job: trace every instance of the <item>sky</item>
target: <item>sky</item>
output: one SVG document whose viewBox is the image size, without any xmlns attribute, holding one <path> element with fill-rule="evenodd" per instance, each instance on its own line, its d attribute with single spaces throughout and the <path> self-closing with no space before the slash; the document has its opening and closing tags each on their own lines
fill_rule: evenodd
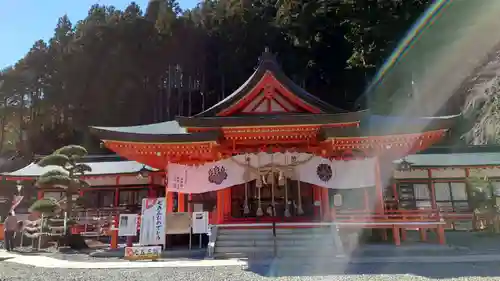
<svg viewBox="0 0 500 281">
<path fill-rule="evenodd" d="M 44 1 L 40 0 L 0 0 L 0 70 L 15 63 L 27 53 L 32 46 L 34 42 L 40 39 L 48 40 L 53 34 L 58 18 L 67 13 L 69 17 L 73 24 L 86 17 L 89 7 L 94 4 L 111 5 L 123 10 L 133 0 L 48 0 Z M 180 0 L 181 7 L 185 9 L 194 7 L 199 0 Z M 134 0 L 144 12 L 149 0 Z"/>
</svg>

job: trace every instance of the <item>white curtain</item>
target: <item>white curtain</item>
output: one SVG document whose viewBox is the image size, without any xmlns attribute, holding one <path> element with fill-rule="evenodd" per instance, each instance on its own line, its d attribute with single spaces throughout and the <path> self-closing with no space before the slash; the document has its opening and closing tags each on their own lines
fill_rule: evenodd
<svg viewBox="0 0 500 281">
<path fill-rule="evenodd" d="M 375 159 L 344 161 L 331 161 L 325 158 L 302 153 L 277 153 L 273 154 L 259 153 L 260 154 L 240 155 L 219 161 L 198 166 L 190 166 L 170 163 L 168 167 L 168 190 L 172 192 L 193 193 L 201 193 L 214 191 L 245 183 L 246 180 L 255 180 L 271 168 L 283 171 L 289 178 L 332 189 L 351 189 L 375 186 Z M 248 156 L 250 161 L 246 161 Z"/>
<path fill-rule="evenodd" d="M 375 160 L 372 158 L 363 160 L 339 161 L 333 161 L 320 157 L 314 157 L 309 161 L 301 165 L 297 169 L 300 180 L 306 182 L 323 187 L 334 189 L 351 189 L 375 186 Z"/>
</svg>

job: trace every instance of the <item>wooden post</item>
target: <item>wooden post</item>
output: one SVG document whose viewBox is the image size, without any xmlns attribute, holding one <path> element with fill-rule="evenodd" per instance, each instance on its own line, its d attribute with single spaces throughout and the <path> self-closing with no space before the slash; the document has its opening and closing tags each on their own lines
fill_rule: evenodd
<svg viewBox="0 0 500 281">
<path fill-rule="evenodd" d="M 396 202 L 397 205 L 399 202 L 399 194 L 397 188 L 397 184 L 394 182 L 392 185 L 392 187 L 394 199 Z"/>
<path fill-rule="evenodd" d="M 443 225 L 439 225 L 437 229 L 437 233 L 439 244 L 444 245 L 446 243 L 445 230 Z"/>
<path fill-rule="evenodd" d="M 401 242 L 400 229 L 394 225 L 392 230 L 393 234 L 393 236 L 394 242 L 396 246 L 400 246 L 401 244 Z"/>
<path fill-rule="evenodd" d="M 401 241 L 406 241 L 407 239 L 407 235 L 406 228 L 401 228 Z"/>
<path fill-rule="evenodd" d="M 131 236 L 128 236 L 126 242 L 127 247 L 132 247 L 133 245 L 133 238 L 135 237 Z"/>
<path fill-rule="evenodd" d="M 420 240 L 423 242 L 427 241 L 427 229 L 423 228 L 419 228 Z"/>
<path fill-rule="evenodd" d="M 435 189 L 435 185 L 433 180 L 432 179 L 432 173 L 431 169 L 427 169 L 428 177 L 428 181 L 430 190 L 431 202 L 432 209 L 437 210 L 438 207 L 437 206 Z"/>
<path fill-rule="evenodd" d="M 381 228 L 383 229 L 380 229 L 382 237 L 383 242 L 384 241 L 387 241 L 388 240 L 388 236 L 387 229 Z"/>
</svg>

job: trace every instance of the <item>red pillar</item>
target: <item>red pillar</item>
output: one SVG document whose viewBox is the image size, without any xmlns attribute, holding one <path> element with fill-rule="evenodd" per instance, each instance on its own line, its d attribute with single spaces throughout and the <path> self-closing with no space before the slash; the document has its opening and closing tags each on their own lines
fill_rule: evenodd
<svg viewBox="0 0 500 281">
<path fill-rule="evenodd" d="M 114 216 L 114 220 L 113 227 L 115 229 L 111 231 L 111 243 L 110 248 L 114 249 L 118 248 L 118 223 L 119 215 L 115 215 L 117 216 Z M 114 202 L 115 208 L 119 206 L 119 187 L 115 188 L 115 195 Z M 116 183 L 115 181 L 116 186 L 119 186 L 120 177 L 118 175 L 116 178 Z"/>
<path fill-rule="evenodd" d="M 228 188 L 224 189 L 224 218 L 228 218 L 231 217 L 232 202 L 231 199 L 231 188 Z"/>
<path fill-rule="evenodd" d="M 384 204 L 383 189 L 383 185 L 381 171 L 380 162 L 380 158 L 377 156 L 375 159 L 375 175 L 376 183 L 375 181 L 376 196 L 375 209 L 378 214 L 383 214 L 384 212 Z"/>
<path fill-rule="evenodd" d="M 443 225 L 439 225 L 437 229 L 438 239 L 439 244 L 444 245 L 446 244 L 446 239 L 444 226 Z"/>
<path fill-rule="evenodd" d="M 419 228 L 420 241 L 424 242 L 427 241 L 427 229 L 423 228 Z"/>
<path fill-rule="evenodd" d="M 321 187 L 321 202 L 322 218 L 323 220 L 328 222 L 331 221 L 330 207 L 329 196 L 328 188 Z"/>
<path fill-rule="evenodd" d="M 178 212 L 183 212 L 187 211 L 185 209 L 185 204 L 186 194 L 182 193 L 178 193 Z"/>
<path fill-rule="evenodd" d="M 321 203 L 318 207 L 317 202 L 321 202 L 321 187 L 314 185 L 312 185 L 311 188 L 312 188 L 314 204 L 314 217 L 317 218 L 321 218 Z"/>
<path fill-rule="evenodd" d="M 394 226 L 393 225 L 393 230 L 392 228 L 394 242 L 396 246 L 400 246 L 401 245 L 401 241 L 400 230 L 398 227 Z"/>
<path fill-rule="evenodd" d="M 217 204 L 216 208 L 217 216 L 216 221 L 218 224 L 222 224 L 224 220 L 224 190 L 218 190 L 217 193 Z"/>
<path fill-rule="evenodd" d="M 393 183 L 392 186 L 393 191 L 394 199 L 396 202 L 399 202 L 399 196 L 397 188 L 397 184 L 395 183 Z"/>
<path fill-rule="evenodd" d="M 437 209 L 437 204 L 436 200 L 435 187 L 434 181 L 432 179 L 432 173 L 431 169 L 427 169 L 428 174 L 429 186 L 430 190 L 431 202 L 432 209 Z"/>
<path fill-rule="evenodd" d="M 175 193 L 171 192 L 166 191 L 167 206 L 166 211 L 167 213 L 171 213 L 173 212 L 174 202 L 173 198 L 174 194 Z"/>
</svg>

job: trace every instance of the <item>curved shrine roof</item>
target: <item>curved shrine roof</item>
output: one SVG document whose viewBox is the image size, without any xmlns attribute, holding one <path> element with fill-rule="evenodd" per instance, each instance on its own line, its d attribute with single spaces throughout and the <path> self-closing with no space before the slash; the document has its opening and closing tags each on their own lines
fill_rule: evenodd
<svg viewBox="0 0 500 281">
<path fill-rule="evenodd" d="M 361 137 L 393 135 L 397 135 L 416 134 L 428 131 L 446 130 L 452 127 L 457 120 L 462 115 L 455 115 L 439 117 L 426 117 L 414 118 L 394 116 L 370 115 L 360 122 L 360 126 L 356 127 L 325 127 L 321 129 L 321 134 L 323 138 L 348 137 Z"/>
<path fill-rule="evenodd" d="M 159 143 L 192 142 L 215 141 L 220 137 L 220 133 L 218 131 L 214 131 L 194 133 L 188 133 L 186 129 L 181 127 L 177 121 L 168 121 L 164 122 L 139 126 L 111 127 L 91 127 L 91 131 L 103 140 L 111 140 L 127 142 L 144 142 Z"/>
<path fill-rule="evenodd" d="M 223 136 L 221 129 L 225 127 L 229 127 L 297 125 L 318 125 L 322 128 L 320 136 L 324 138 L 347 137 L 377 136 L 392 135 L 416 134 L 428 131 L 445 130 L 451 128 L 461 115 L 455 115 L 439 117 L 425 117 L 415 118 L 377 115 L 370 115 L 368 111 L 336 114 L 312 114 L 238 117 L 216 117 L 198 118 L 178 117 L 176 121 L 171 121 L 141 126 L 115 127 L 91 127 L 92 131 L 103 140 L 144 143 L 170 143 L 193 142 L 215 142 Z M 182 127 L 213 128 L 213 130 L 189 133 Z M 359 126 L 337 127 L 327 126 L 336 123 L 352 123 L 359 122 Z"/>
<path fill-rule="evenodd" d="M 260 82 L 265 78 L 266 74 L 271 74 L 274 79 L 290 93 L 300 100 L 299 104 L 303 103 L 310 109 L 305 111 L 315 110 L 309 113 L 344 113 L 348 111 L 333 106 L 321 100 L 293 82 L 283 71 L 273 54 L 272 54 L 267 47 L 266 49 L 260 58 L 258 65 L 254 73 L 237 89 L 231 94 L 221 101 L 208 109 L 194 116 L 197 117 L 212 117 L 226 115 L 225 113 L 237 104 L 242 102 L 255 88 L 259 86 Z"/>
<path fill-rule="evenodd" d="M 144 170 L 149 171 L 158 171 L 156 169 L 134 161 L 105 161 L 101 162 L 84 162 L 91 167 L 92 171 L 86 172 L 85 175 L 87 176 L 108 175 L 131 174 L 136 174 Z M 52 170 L 65 171 L 65 170 L 58 166 L 48 166 L 42 167 L 33 162 L 26 166 L 18 170 L 12 172 L 6 173 L 2 173 L 3 176 L 10 177 L 34 177 L 32 178 L 38 177 L 47 172 Z"/>
<path fill-rule="evenodd" d="M 173 121 L 139 126 L 117 127 L 91 127 L 92 132 L 105 141 L 111 141 L 150 144 L 170 144 L 210 143 L 219 141 L 223 135 L 222 128 L 277 126 L 301 126 L 310 125 L 320 127 L 322 133 L 319 137 L 327 138 L 342 137 L 377 136 L 397 134 L 413 134 L 431 130 L 449 129 L 454 121 L 459 116 L 452 116 L 432 118 L 417 118 L 395 117 L 371 115 L 369 110 L 353 112 L 348 112 L 330 105 L 305 91 L 285 75 L 273 55 L 266 49 L 260 59 L 257 69 L 244 84 L 228 97 L 207 110 L 192 117 L 178 117 Z M 189 128 L 196 129 L 204 128 L 198 132 L 188 131 Z"/>
<path fill-rule="evenodd" d="M 217 117 L 177 117 L 177 122 L 184 127 L 222 127 L 255 126 L 267 126 L 290 125 L 322 125 L 340 123 L 347 123 L 358 122 L 369 114 L 369 111 L 365 110 L 364 111 L 340 113 L 334 114 L 324 114 L 326 113 L 314 114 L 307 113 L 301 114 L 292 114 L 256 115 Z"/>
</svg>

